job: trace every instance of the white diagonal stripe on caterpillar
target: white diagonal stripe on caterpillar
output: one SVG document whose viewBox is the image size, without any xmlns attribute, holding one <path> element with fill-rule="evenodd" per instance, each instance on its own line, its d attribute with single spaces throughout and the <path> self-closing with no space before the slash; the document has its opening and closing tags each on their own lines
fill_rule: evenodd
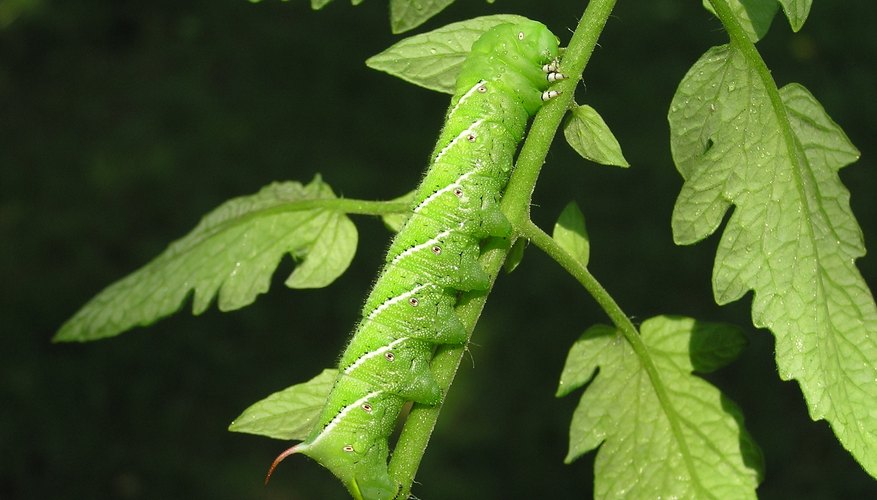
<svg viewBox="0 0 877 500">
<path fill-rule="evenodd" d="M 428 283 L 427 284 L 419 285 L 413 289 L 397 296 L 386 300 L 368 314 L 366 318 L 366 321 L 372 320 L 384 310 L 394 304 L 400 301 L 409 299 L 412 296 L 424 289 L 433 285 Z"/>
<path fill-rule="evenodd" d="M 366 353 L 361 356 L 353 363 L 344 369 L 343 373 L 348 375 L 357 368 L 367 361 L 388 351 L 403 342 L 410 339 L 410 337 L 401 337 L 388 344 L 370 352 Z"/>
<path fill-rule="evenodd" d="M 422 243 L 408 248 L 396 256 L 390 263 L 390 265 L 396 264 L 401 260 L 411 254 L 438 243 L 442 239 L 451 234 L 451 230 L 447 230 L 438 234 L 434 237 Z"/>
<path fill-rule="evenodd" d="M 417 213 L 435 199 L 447 192 L 461 187 L 461 183 L 474 174 L 474 170 L 463 174 L 450 184 L 443 188 L 436 191 L 425 199 L 413 209 L 413 213 Z"/>
<path fill-rule="evenodd" d="M 484 119 L 480 119 L 476 121 L 466 129 L 464 130 L 442 149 L 436 156 L 434 163 L 438 163 L 444 154 L 452 147 L 458 142 L 462 139 L 468 139 L 468 137 L 473 135 L 473 131 L 483 123 Z"/>
<path fill-rule="evenodd" d="M 308 445 L 309 446 L 315 446 L 324 436 L 329 434 L 350 412 L 357 408 L 360 408 L 362 404 L 375 397 L 383 393 L 385 391 L 373 391 L 352 403 L 346 406 L 338 413 Z"/>
<path fill-rule="evenodd" d="M 480 80 L 465 93 L 461 97 L 453 108 L 448 112 L 447 116 L 449 120 L 459 108 L 473 93 L 478 92 L 482 92 L 486 91 L 485 80 Z M 483 88 L 485 90 L 480 90 Z"/>
</svg>

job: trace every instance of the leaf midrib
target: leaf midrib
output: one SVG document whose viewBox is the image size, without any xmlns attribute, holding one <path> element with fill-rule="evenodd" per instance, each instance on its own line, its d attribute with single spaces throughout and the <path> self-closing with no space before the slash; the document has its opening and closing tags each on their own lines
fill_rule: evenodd
<svg viewBox="0 0 877 500">
<path fill-rule="evenodd" d="M 817 187 L 818 183 L 810 169 L 805 167 L 803 159 L 798 154 L 798 142 L 791 125 L 787 110 L 769 70 L 754 45 L 748 39 L 734 16 L 717 10 L 729 34 L 732 46 L 741 52 L 749 65 L 757 74 L 768 96 L 777 124 L 780 129 L 790 165 L 794 185 L 801 204 L 808 215 L 817 213 L 824 217 L 827 222 L 831 220 L 816 196 L 816 202 L 818 210 L 814 210 L 806 191 L 804 177 L 808 176 L 812 186 Z M 827 297 L 822 269 L 819 243 L 809 216 L 805 224 L 807 238 L 812 246 L 816 269 L 814 280 L 817 297 Z M 818 312 L 813 319 L 817 329 L 811 334 L 816 336 L 817 342 L 823 340 L 831 345 L 831 352 L 836 354 L 838 350 L 836 341 L 831 334 L 821 334 Z M 821 311 L 824 318 L 831 318 L 827 300 L 817 301 L 816 305 Z M 844 372 L 840 364 L 839 356 L 835 355 L 828 360 L 840 374 Z M 825 392 L 830 402 L 829 410 L 836 414 L 831 390 Z M 715 8 L 718 4 L 723 11 L 727 6 L 724 0 L 710 0 Z M 861 436 L 865 431 L 859 421 L 853 418 L 853 423 Z M 811 417 L 821 418 L 825 415 L 824 411 L 819 414 L 812 413 L 815 408 L 810 404 Z M 840 389 L 849 398 L 848 390 L 844 383 Z M 766 326 L 758 323 L 757 318 L 753 317 L 753 322 L 760 327 Z M 829 333 L 835 330 L 828 319 Z M 825 356 L 819 356 L 820 360 L 825 360 Z M 807 373 L 797 374 L 806 377 Z M 772 330 L 776 336 L 777 331 Z"/>
</svg>

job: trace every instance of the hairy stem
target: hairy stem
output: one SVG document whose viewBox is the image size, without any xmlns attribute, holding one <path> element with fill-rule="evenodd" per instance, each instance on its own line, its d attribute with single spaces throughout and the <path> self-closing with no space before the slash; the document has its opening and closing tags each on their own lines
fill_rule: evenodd
<svg viewBox="0 0 877 500">
<path fill-rule="evenodd" d="M 543 107 L 537 115 L 519 155 L 514 173 L 510 180 L 502 201 L 502 209 L 514 226 L 520 226 L 530 219 L 529 211 L 533 192 L 551 142 L 567 110 L 573 102 L 574 93 L 606 22 L 615 4 L 615 0 L 592 0 L 588 5 L 564 53 L 559 70 L 570 77 L 554 88 L 562 93 Z"/>
<path fill-rule="evenodd" d="M 528 221 L 532 194 L 551 142 L 572 99 L 576 87 L 593 50 L 615 4 L 615 0 L 590 0 L 564 54 L 560 71 L 572 77 L 555 87 L 562 92 L 560 96 L 544 106 L 537 115 L 523 146 L 502 202 L 502 209 L 514 226 L 521 226 L 524 221 Z M 415 404 L 407 419 L 389 465 L 392 477 L 402 485 L 397 498 L 404 499 L 408 497 L 416 473 L 441 409 L 441 404 L 432 406 Z M 432 362 L 432 370 L 439 385 L 446 395 L 466 350 L 464 346 L 444 346 L 439 348 Z M 482 311 L 489 291 L 465 294 L 456 309 L 461 320 L 471 333 Z M 481 258 L 482 267 L 495 279 L 499 272 L 513 241 L 490 241 Z"/>
</svg>

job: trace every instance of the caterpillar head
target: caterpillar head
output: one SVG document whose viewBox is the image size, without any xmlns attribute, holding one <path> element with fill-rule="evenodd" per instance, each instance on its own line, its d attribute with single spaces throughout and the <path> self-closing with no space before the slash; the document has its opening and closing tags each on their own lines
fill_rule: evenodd
<svg viewBox="0 0 877 500">
<path fill-rule="evenodd" d="M 523 103 L 528 113 L 532 115 L 542 104 L 541 94 L 547 88 L 549 83 L 541 67 L 557 58 L 559 41 L 554 34 L 550 32 L 546 26 L 536 21 L 526 20 L 518 23 L 500 24 L 487 31 L 473 45 L 469 56 L 466 60 L 457 81 L 457 95 L 483 80 L 489 82 L 486 88 L 496 88 L 501 91 L 511 93 L 515 99 Z"/>
<path fill-rule="evenodd" d="M 555 35 L 543 24 L 535 21 L 525 21 L 521 23 L 512 25 L 517 32 L 515 35 L 519 43 L 519 49 L 526 59 L 543 62 L 548 62 L 557 58 L 559 41 Z"/>
</svg>

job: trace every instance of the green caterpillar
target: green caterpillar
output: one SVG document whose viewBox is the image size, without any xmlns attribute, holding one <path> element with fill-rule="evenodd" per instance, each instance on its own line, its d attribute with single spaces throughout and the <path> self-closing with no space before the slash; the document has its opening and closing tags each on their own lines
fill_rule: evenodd
<svg viewBox="0 0 877 500">
<path fill-rule="evenodd" d="M 444 397 L 428 366 L 436 344 L 465 344 L 468 334 L 453 310 L 459 291 L 486 290 L 491 279 L 478 264 L 480 239 L 509 236 L 512 226 L 499 210 L 500 199 L 511 172 L 514 154 L 531 116 L 556 92 L 546 90 L 550 82 L 564 78 L 557 70 L 558 39 L 541 23 L 529 21 L 496 26 L 483 34 L 473 46 L 457 80 L 455 93 L 429 169 L 417 191 L 410 218 L 392 242 L 385 266 L 363 308 L 363 317 L 339 362 L 339 375 L 311 436 L 279 455 L 270 468 L 269 477 L 279 462 L 293 453 L 304 453 L 330 470 L 345 484 L 354 498 L 393 499 L 400 487 L 388 474 L 388 439 L 406 400 L 434 406 Z"/>
</svg>

